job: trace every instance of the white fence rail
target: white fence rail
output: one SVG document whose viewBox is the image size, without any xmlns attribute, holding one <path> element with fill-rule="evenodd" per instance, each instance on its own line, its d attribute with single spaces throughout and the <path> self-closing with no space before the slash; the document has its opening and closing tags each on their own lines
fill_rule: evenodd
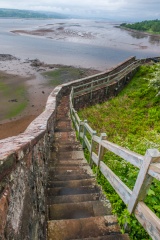
<svg viewBox="0 0 160 240">
<path fill-rule="evenodd" d="M 78 96 L 82 94 L 85 94 L 89 92 L 91 93 L 98 88 L 102 88 L 109 84 L 113 82 L 118 82 L 119 84 L 119 80 L 126 76 L 127 76 L 127 74 L 131 73 L 141 65 L 141 63 L 145 60 L 136 60 L 136 61 L 132 63 L 126 67 L 125 66 L 122 70 L 117 73 L 111 74 L 105 77 L 94 80 L 88 83 L 82 84 L 78 86 L 73 87 L 73 92 L 71 93 L 75 96 L 74 97 Z"/>
<path fill-rule="evenodd" d="M 147 149 L 145 156 L 136 153 L 115 144 L 106 140 L 106 134 L 102 133 L 100 137 L 97 136 L 95 131 L 90 127 L 86 120 L 82 122 L 74 108 L 74 98 L 75 94 L 74 90 L 78 90 L 77 86 L 76 88 L 72 89 L 70 96 L 70 112 L 74 125 L 79 137 L 82 141 L 83 148 L 87 147 L 90 155 L 90 164 L 94 163 L 109 182 L 127 206 L 130 213 L 134 213 L 136 217 L 149 234 L 154 240 L 160 240 L 160 219 L 147 207 L 143 201 L 145 198 L 148 190 L 154 178 L 160 181 L 160 152 L 155 149 Z M 103 161 L 104 151 L 106 149 L 110 151 L 136 167 L 140 169 L 135 185 L 132 191 L 121 181 L 119 177 L 115 175 L 112 171 Z M 99 146 L 95 153 L 95 148 L 92 147 L 95 142 Z M 88 84 L 84 84 L 83 87 L 87 88 Z M 78 86 L 81 90 L 82 86 Z M 89 91 L 85 89 L 82 91 Z M 80 90 L 79 94 L 83 92 Z M 91 92 L 91 86 L 89 90 Z"/>
</svg>

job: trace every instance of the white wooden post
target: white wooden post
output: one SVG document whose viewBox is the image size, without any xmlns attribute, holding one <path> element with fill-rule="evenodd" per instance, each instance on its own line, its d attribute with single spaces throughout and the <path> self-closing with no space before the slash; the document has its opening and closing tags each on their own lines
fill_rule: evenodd
<svg viewBox="0 0 160 240">
<path fill-rule="evenodd" d="M 74 122 L 75 128 L 77 131 L 76 126 L 76 115 L 77 111 L 74 111 L 74 120 L 75 118 Z"/>
<path fill-rule="evenodd" d="M 74 112 L 75 120 L 75 127 L 76 131 L 79 131 L 79 128 L 77 127 L 79 127 L 77 123 L 77 119 L 76 114 L 77 116 L 77 111 Z"/>
<path fill-rule="evenodd" d="M 108 86 L 106 86 L 106 96 L 108 93 Z"/>
<path fill-rule="evenodd" d="M 81 134 L 81 130 L 82 120 L 80 120 L 79 125 L 78 137 L 80 141 Z"/>
<path fill-rule="evenodd" d="M 104 148 L 101 144 L 101 141 L 106 140 L 107 136 L 106 133 L 101 133 L 99 146 L 98 155 L 98 162 L 96 176 L 97 176 L 99 171 L 100 161 L 102 160 L 104 153 Z"/>
<path fill-rule="evenodd" d="M 85 124 L 89 121 L 85 120 L 84 119 L 83 126 L 83 135 L 82 148 L 84 149 L 86 145 L 85 142 L 86 128 Z"/>
<path fill-rule="evenodd" d="M 91 89 L 90 100 L 92 100 L 92 92 L 93 84 L 93 80 L 91 83 Z"/>
<path fill-rule="evenodd" d="M 92 132 L 91 144 L 90 157 L 89 161 L 90 165 L 91 167 L 93 163 L 92 157 L 93 145 L 93 136 L 96 135 L 97 132 L 95 131 Z"/>
<path fill-rule="evenodd" d="M 143 163 L 140 169 L 135 185 L 129 202 L 128 207 L 129 212 L 132 213 L 134 210 L 136 206 L 138 201 L 142 201 L 144 199 L 151 184 L 153 177 L 151 177 L 148 173 L 149 168 L 150 164 L 156 162 L 160 160 L 160 154 L 158 150 L 156 149 L 148 149 L 144 157 Z"/>
<path fill-rule="evenodd" d="M 74 87 L 72 87 L 71 94 L 72 102 L 73 108 L 74 106 Z"/>
</svg>

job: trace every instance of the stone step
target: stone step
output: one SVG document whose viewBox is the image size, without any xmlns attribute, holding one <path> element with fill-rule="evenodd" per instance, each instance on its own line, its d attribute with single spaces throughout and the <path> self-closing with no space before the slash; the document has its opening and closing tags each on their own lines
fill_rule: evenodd
<svg viewBox="0 0 160 240">
<path fill-rule="evenodd" d="M 63 145 L 77 145 L 81 146 L 81 145 L 77 140 L 76 142 L 76 138 L 73 142 L 67 141 L 66 140 L 62 142 L 61 139 L 59 141 L 58 138 L 54 144 L 55 146 L 56 144 Z"/>
<path fill-rule="evenodd" d="M 67 105 L 66 107 L 62 109 L 61 105 L 60 107 L 57 108 L 57 113 L 56 120 L 60 119 L 64 120 L 64 117 L 66 120 L 69 116 L 70 118 L 69 113 L 69 108 Z M 62 104 L 64 105 L 63 102 Z"/>
<path fill-rule="evenodd" d="M 63 119 L 65 118 L 56 120 L 56 126 L 61 126 L 65 127 L 69 125 L 71 126 L 71 120 L 69 119 L 65 119 L 67 118 Z"/>
<path fill-rule="evenodd" d="M 70 138 L 67 140 L 63 140 L 63 143 L 62 140 L 62 136 L 58 137 L 57 137 L 56 142 L 53 142 L 54 146 L 55 144 L 59 144 L 63 145 L 67 144 L 74 145 L 72 144 L 78 145 L 79 144 L 76 139 L 76 136 L 72 136 L 72 134 L 70 137 L 70 132 L 68 132 L 68 134 Z M 64 134 L 64 132 L 60 133 L 56 132 L 58 133 L 55 133 L 56 135 L 57 136 L 57 134 L 62 135 L 60 134 Z"/>
<path fill-rule="evenodd" d="M 58 160 L 50 160 L 49 163 L 49 167 L 55 167 L 57 164 L 59 167 L 64 166 L 70 166 L 68 167 L 73 166 L 88 166 L 88 165 L 87 161 L 82 159 L 80 160 L 60 160 L 56 159 Z"/>
<path fill-rule="evenodd" d="M 55 180 L 56 181 L 66 181 L 73 180 L 88 179 L 96 177 L 92 174 L 92 175 L 87 174 L 89 175 L 85 174 L 73 174 L 73 173 L 69 175 L 70 174 L 66 175 L 60 175 L 62 174 L 58 175 L 56 174 L 55 176 L 53 172 L 52 171 L 53 175 L 50 174 L 48 180 L 49 178 L 49 181 Z"/>
<path fill-rule="evenodd" d="M 80 141 L 77 141 L 76 136 L 75 134 L 74 136 L 72 136 L 73 138 L 75 135 L 75 140 L 74 138 L 73 141 L 63 140 L 63 141 L 62 143 L 61 139 L 56 139 L 56 142 L 52 142 L 55 144 L 58 144 L 56 143 L 64 145 L 67 144 L 73 145 L 72 144 L 80 145 L 80 146 L 82 145 L 78 142 Z M 62 135 L 64 133 L 63 131 Z M 69 133 L 68 133 L 69 135 L 71 134 Z M 57 132 L 56 135 L 58 134 Z M 71 139 L 69 139 L 71 140 L 73 139 Z M 60 134 L 60 133 L 59 132 L 59 134 Z"/>
<path fill-rule="evenodd" d="M 68 115 L 69 117 L 69 106 L 68 106 L 63 102 L 60 103 L 62 104 L 58 106 L 57 109 L 57 114 L 56 119 L 58 119 L 58 117 L 62 116 L 66 118 Z M 62 105 L 64 106 L 62 107 L 61 105 Z"/>
<path fill-rule="evenodd" d="M 50 160 L 50 161 L 61 160 L 67 161 L 71 160 L 69 161 L 76 160 L 85 160 L 87 162 L 84 157 L 79 157 L 80 154 L 78 154 L 79 151 L 79 153 L 82 151 L 77 147 L 74 148 L 74 146 L 71 148 L 74 150 L 70 150 L 68 151 L 68 155 L 66 155 L 67 151 L 65 150 L 61 151 L 63 150 L 59 150 L 61 149 L 59 148 L 58 147 L 53 150 L 55 151 L 51 151 Z M 76 151 L 77 155 L 75 156 L 74 152 L 75 153 Z"/>
<path fill-rule="evenodd" d="M 71 132 L 73 130 L 70 126 L 70 129 L 69 127 L 65 129 L 66 128 L 60 128 L 56 127 L 55 130 L 55 132 Z"/>
<path fill-rule="evenodd" d="M 82 239 L 87 238 L 96 237 L 114 234 L 120 234 L 120 227 L 118 226 L 116 217 L 111 215 L 112 216 L 101 216 L 86 218 L 75 219 L 65 220 L 54 220 L 48 221 L 48 240 L 56 240 L 54 239 L 61 240 Z"/>
<path fill-rule="evenodd" d="M 90 194 L 85 194 L 71 195 L 55 196 L 48 196 L 47 199 L 47 205 L 50 205 L 60 203 L 74 203 L 79 202 L 94 201 L 99 200 L 100 196 L 99 193 L 92 193 Z"/>
<path fill-rule="evenodd" d="M 60 166 L 58 164 L 55 166 L 50 168 L 50 171 L 54 171 L 52 172 L 56 171 L 54 172 L 63 171 L 69 170 L 68 171 L 75 170 L 79 171 L 77 170 L 83 170 L 83 167 L 84 167 L 84 171 L 86 167 L 87 169 L 88 167 L 89 166 L 69 166 L 71 165 L 67 166 L 62 166 L 64 165 Z"/>
<path fill-rule="evenodd" d="M 111 215 L 111 208 L 110 204 L 109 204 L 105 206 L 103 201 L 87 201 L 87 202 L 75 203 L 68 203 L 56 204 L 48 206 L 48 219 L 51 220 L 71 219 L 87 218 L 89 217 L 100 216 Z"/>
<path fill-rule="evenodd" d="M 65 116 L 62 115 L 57 118 L 59 119 L 56 119 L 56 127 L 61 128 L 66 128 L 67 130 L 68 126 L 71 130 L 72 131 L 73 131 L 72 124 L 70 117 L 70 116 L 65 117 Z"/>
<path fill-rule="evenodd" d="M 82 166 L 84 167 L 79 168 L 81 167 L 77 168 L 73 167 L 64 168 L 66 167 L 60 167 L 50 168 L 48 175 L 50 179 L 52 177 L 55 175 L 61 175 L 65 176 L 76 175 L 76 174 L 81 175 L 81 174 L 86 175 L 84 174 L 89 175 L 90 173 L 90 168 L 89 170 L 88 166 Z"/>
<path fill-rule="evenodd" d="M 86 171 L 90 173 L 91 171 L 89 165 L 82 165 L 70 166 L 72 165 L 65 166 L 61 165 L 60 167 L 58 164 L 53 167 L 50 167 L 49 171 L 58 173 L 58 172 L 62 173 L 60 172 L 70 171 L 68 172 L 75 171 Z"/>
<path fill-rule="evenodd" d="M 62 125 L 62 121 L 59 121 L 58 125 L 56 125 L 55 130 L 58 131 L 59 130 L 65 132 L 65 131 L 68 132 L 68 130 L 72 131 L 73 130 L 71 124 L 71 122 L 67 123 L 69 122 L 63 122 L 63 123 Z"/>
<path fill-rule="evenodd" d="M 64 161 L 71 160 L 69 161 L 74 160 L 83 160 L 85 159 L 83 154 L 82 150 L 78 149 L 80 148 L 74 150 L 66 151 L 61 151 L 59 150 L 58 152 L 58 148 L 56 149 L 55 149 L 51 152 L 50 161 L 61 160 L 66 160 Z"/>
<path fill-rule="evenodd" d="M 69 106 L 67 105 L 66 104 L 63 100 L 61 103 L 57 108 L 57 118 L 56 119 L 60 116 L 62 115 L 66 117 L 69 116 Z"/>
<path fill-rule="evenodd" d="M 89 186 L 94 185 L 96 184 L 95 180 L 91 179 L 80 179 L 82 180 L 78 180 L 62 181 L 49 181 L 48 184 L 48 188 L 61 187 L 66 187 L 75 188 L 83 186 Z"/>
<path fill-rule="evenodd" d="M 62 151 L 64 152 L 59 152 L 58 159 L 61 160 L 61 159 L 68 160 L 66 159 L 73 160 L 71 159 L 75 160 L 78 159 L 76 160 L 80 159 L 84 159 L 84 155 L 82 151 Z"/>
<path fill-rule="evenodd" d="M 54 146 L 56 146 L 58 151 L 64 151 L 62 152 L 67 151 L 82 151 L 82 146 L 79 144 L 71 143 L 73 144 L 69 143 L 70 144 L 64 144 L 60 143 L 59 145 L 59 143 Z"/>
<path fill-rule="evenodd" d="M 86 186 L 82 187 L 84 186 L 77 188 L 62 187 L 52 188 L 48 188 L 47 191 L 48 196 L 56 196 L 71 195 L 82 194 L 95 193 L 99 193 L 100 191 L 99 187 L 96 185 L 94 186 Z"/>
<path fill-rule="evenodd" d="M 129 236 L 127 235 L 129 234 L 114 234 L 112 235 L 104 236 L 93 238 L 94 237 L 88 238 L 84 238 L 82 239 L 83 238 L 75 239 L 71 239 L 74 240 L 130 240 Z"/>
<path fill-rule="evenodd" d="M 54 134 L 54 138 L 55 142 L 60 141 L 58 142 L 62 141 L 66 141 L 71 142 L 73 143 L 76 139 L 76 136 L 74 131 L 73 130 L 69 132 L 55 132 Z"/>
</svg>

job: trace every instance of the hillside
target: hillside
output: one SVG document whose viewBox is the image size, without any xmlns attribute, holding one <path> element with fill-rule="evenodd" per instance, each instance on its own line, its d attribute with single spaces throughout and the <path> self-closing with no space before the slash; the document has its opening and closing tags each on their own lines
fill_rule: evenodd
<svg viewBox="0 0 160 240">
<path fill-rule="evenodd" d="M 157 20 L 151 20 L 133 23 L 133 24 L 122 23 L 120 26 L 123 27 L 130 29 L 141 31 L 142 31 L 155 34 L 160 34 L 160 20 L 156 19 Z"/>
<path fill-rule="evenodd" d="M 144 155 L 147 149 L 157 148 L 160 152 L 160 76 L 160 64 L 154 64 L 152 65 L 147 65 L 141 66 L 135 76 L 124 90 L 116 97 L 102 104 L 98 104 L 80 111 L 79 115 L 82 120 L 87 119 L 91 127 L 99 133 L 106 132 L 108 140 L 137 153 Z M 103 187 L 113 206 L 113 212 L 117 214 L 122 228 L 123 230 L 125 222 L 127 221 L 131 239 L 135 240 L 146 239 L 146 240 L 151 239 L 135 218 L 135 217 L 129 214 L 123 202 L 103 176 L 103 175 L 99 173 L 98 180 Z M 104 161 L 119 178 L 131 189 L 133 189 L 139 170 L 110 152 L 106 153 L 104 159 Z M 145 197 L 145 202 L 158 217 L 160 217 L 160 183 L 158 180 L 154 180 L 146 198 Z"/>
<path fill-rule="evenodd" d="M 42 12 L 26 10 L 10 9 L 6 9 L 0 8 L 0 18 L 48 18 L 63 19 L 68 18 L 67 15 L 60 14 L 58 13 L 46 12 Z"/>
</svg>

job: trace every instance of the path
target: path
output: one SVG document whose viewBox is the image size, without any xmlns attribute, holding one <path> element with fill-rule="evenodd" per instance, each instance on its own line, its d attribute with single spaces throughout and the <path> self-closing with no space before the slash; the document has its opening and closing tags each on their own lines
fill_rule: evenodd
<svg viewBox="0 0 160 240">
<path fill-rule="evenodd" d="M 116 217 L 112 215 L 110 205 L 108 200 L 104 198 L 100 187 L 96 184 L 95 177 L 84 157 L 80 143 L 76 139 L 75 131 L 73 130 L 71 121 L 69 115 L 69 101 L 68 96 L 62 98 L 61 102 L 58 108 L 56 123 L 55 137 L 51 159 L 49 165 L 48 187 L 47 191 L 48 213 L 48 240 L 70 240 L 76 239 L 95 240 L 93 239 L 102 240 L 129 240 L 128 234 L 120 234 L 120 227 L 118 226 Z"/>
</svg>

